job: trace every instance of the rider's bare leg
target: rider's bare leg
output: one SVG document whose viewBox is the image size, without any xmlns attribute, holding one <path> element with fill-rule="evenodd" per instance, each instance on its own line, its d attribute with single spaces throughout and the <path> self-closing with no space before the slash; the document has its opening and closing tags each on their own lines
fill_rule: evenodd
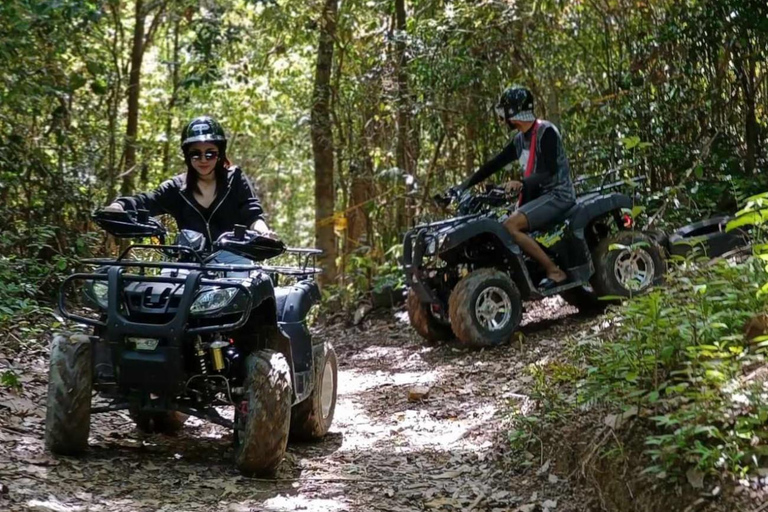
<svg viewBox="0 0 768 512">
<path fill-rule="evenodd" d="M 504 225 L 515 241 L 525 253 L 537 261 L 544 269 L 548 278 L 557 283 L 564 281 L 568 275 L 556 265 L 547 255 L 534 239 L 525 233 L 530 229 L 526 215 L 516 211 L 511 217 L 504 222 Z"/>
</svg>

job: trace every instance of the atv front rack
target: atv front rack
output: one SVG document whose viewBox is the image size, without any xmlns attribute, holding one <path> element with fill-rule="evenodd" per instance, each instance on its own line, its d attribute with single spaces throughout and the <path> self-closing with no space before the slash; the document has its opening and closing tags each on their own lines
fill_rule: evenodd
<svg viewBox="0 0 768 512">
<path fill-rule="evenodd" d="M 90 258 L 78 260 L 82 263 L 100 266 L 109 266 L 130 267 L 143 269 L 150 268 L 196 270 L 207 272 L 240 272 L 261 271 L 293 276 L 309 276 L 321 273 L 322 269 L 310 265 L 322 251 L 316 249 L 290 248 L 285 252 L 298 255 L 300 260 L 300 265 L 294 267 L 282 265 L 244 264 L 226 264 L 209 262 L 212 256 L 204 258 L 197 252 L 185 246 L 145 244 L 134 244 L 125 249 L 117 258 Z M 163 252 L 167 250 L 177 251 L 192 255 L 197 261 L 191 262 L 131 260 L 125 259 L 132 249 L 153 249 Z"/>
<path fill-rule="evenodd" d="M 104 328 L 108 327 L 106 321 L 80 316 L 69 311 L 66 306 L 66 295 L 67 287 L 77 280 L 92 281 L 104 281 L 108 282 L 107 305 L 110 334 L 119 337 L 127 335 L 166 338 L 178 341 L 186 335 L 220 332 L 238 329 L 247 323 L 252 308 L 253 297 L 249 289 L 240 282 L 228 280 L 203 278 L 203 274 L 198 271 L 192 271 L 184 277 L 133 275 L 124 275 L 122 266 L 113 266 L 104 273 L 84 273 L 74 274 L 66 278 L 62 284 L 59 294 L 59 309 L 64 317 L 79 323 Z M 154 324 L 131 321 L 121 313 L 123 282 L 147 282 L 183 285 L 185 291 L 180 300 L 176 312 L 171 320 L 162 324 Z M 237 320 L 223 324 L 189 327 L 188 322 L 191 307 L 198 295 L 198 290 L 203 286 L 214 286 L 222 288 L 237 288 L 244 296 L 244 305 Z"/>
</svg>

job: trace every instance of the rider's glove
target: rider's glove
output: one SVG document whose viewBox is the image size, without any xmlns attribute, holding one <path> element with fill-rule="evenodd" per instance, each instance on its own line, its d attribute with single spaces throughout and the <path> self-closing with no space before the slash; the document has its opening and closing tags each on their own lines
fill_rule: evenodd
<svg viewBox="0 0 768 512">
<path fill-rule="evenodd" d="M 458 199 L 464 191 L 464 190 L 460 185 L 458 186 L 454 186 L 449 188 L 446 192 L 446 196 L 452 199 L 453 200 Z"/>
</svg>

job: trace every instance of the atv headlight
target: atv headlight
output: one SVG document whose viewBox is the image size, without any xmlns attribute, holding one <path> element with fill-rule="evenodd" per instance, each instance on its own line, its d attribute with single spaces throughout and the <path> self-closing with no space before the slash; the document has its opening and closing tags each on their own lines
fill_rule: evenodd
<svg viewBox="0 0 768 512">
<path fill-rule="evenodd" d="M 103 308 L 107 308 L 108 304 L 108 297 L 109 287 L 107 281 L 99 280 L 94 280 L 90 282 L 90 294 L 91 298 L 95 300 L 98 305 Z"/>
<path fill-rule="evenodd" d="M 191 307 L 190 312 L 194 314 L 208 312 L 220 309 L 226 306 L 230 303 L 237 293 L 238 289 L 234 287 L 229 287 L 225 288 L 213 288 L 206 291 L 198 296 Z"/>
<path fill-rule="evenodd" d="M 425 256 L 431 256 L 436 255 L 439 251 L 445 240 L 447 236 L 444 232 L 428 239 L 425 249 Z"/>
</svg>

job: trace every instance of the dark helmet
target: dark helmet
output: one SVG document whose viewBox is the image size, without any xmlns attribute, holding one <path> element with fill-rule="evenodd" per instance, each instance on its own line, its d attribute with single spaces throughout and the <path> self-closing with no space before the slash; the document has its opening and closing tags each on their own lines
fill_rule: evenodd
<svg viewBox="0 0 768 512">
<path fill-rule="evenodd" d="M 511 120 L 524 121 L 535 121 L 534 110 L 534 97 L 529 89 L 522 87 L 510 87 L 503 92 L 495 108 L 497 115 L 507 121 Z"/>
<path fill-rule="evenodd" d="M 224 131 L 220 124 L 214 119 L 208 116 L 202 116 L 194 119 L 187 124 L 182 131 L 181 138 L 181 149 L 186 152 L 188 146 L 196 142 L 209 142 L 213 143 L 219 147 L 222 153 L 226 151 L 227 139 Z"/>
</svg>

